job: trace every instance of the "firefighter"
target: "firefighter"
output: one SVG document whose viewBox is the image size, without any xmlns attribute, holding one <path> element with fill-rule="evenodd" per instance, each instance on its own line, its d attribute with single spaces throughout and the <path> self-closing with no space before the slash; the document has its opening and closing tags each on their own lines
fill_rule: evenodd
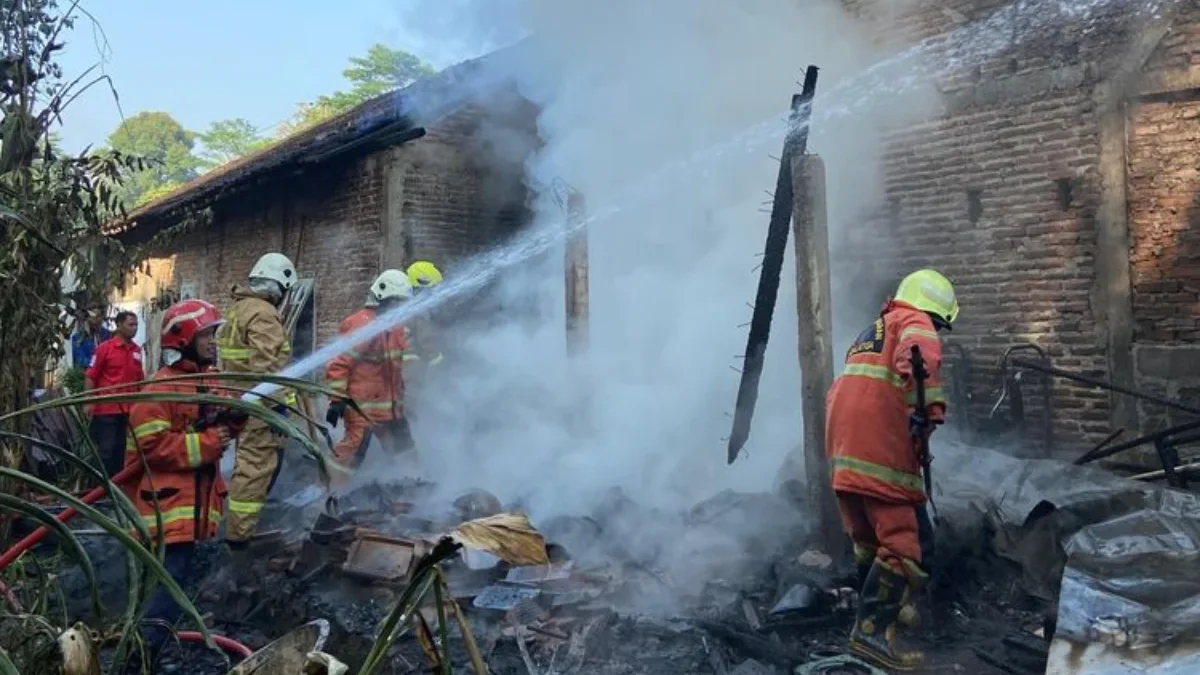
<svg viewBox="0 0 1200 675">
<path fill-rule="evenodd" d="M 425 367 L 435 365 L 443 361 L 443 354 L 437 349 L 435 332 L 428 317 L 415 320 L 409 334 L 412 348 L 407 359 L 411 365 L 418 363 Z M 416 295 L 441 283 L 443 279 L 441 272 L 432 262 L 422 260 L 413 262 L 407 269 L 406 275 Z"/>
<path fill-rule="evenodd" d="M 250 272 L 248 289 L 234 288 L 234 305 L 228 311 L 227 322 L 217 331 L 217 343 L 222 369 L 229 372 L 265 374 L 278 374 L 290 360 L 292 351 L 279 310 L 287 293 L 297 281 L 297 273 L 291 261 L 279 252 L 262 255 Z M 284 439 L 259 418 L 251 418 L 237 441 L 234 468 L 229 491 L 229 515 L 227 521 L 226 542 L 235 558 L 239 557 L 254 534 L 268 494 L 279 473 Z M 295 392 L 280 390 L 256 401 L 284 415 L 297 404 Z M 233 566 L 241 568 L 240 561 L 232 560 Z"/>
<path fill-rule="evenodd" d="M 326 421 L 335 428 L 340 420 L 345 419 L 345 434 L 334 448 L 333 477 L 334 485 L 343 485 L 348 482 L 363 459 L 373 436 L 378 435 L 383 448 L 398 453 L 405 452 L 415 447 L 404 409 L 404 383 L 402 368 L 409 346 L 405 326 L 393 327 L 340 355 L 328 364 L 326 374 L 327 383 L 330 388 L 353 399 L 362 410 L 363 415 L 348 409 L 345 400 L 334 400 L 327 411 Z M 342 322 L 338 333 L 348 334 L 372 322 L 379 312 L 386 312 L 412 297 L 413 289 L 406 274 L 400 270 L 390 269 L 381 273 L 370 286 L 365 306 Z"/>
<path fill-rule="evenodd" d="M 831 465 L 833 486 L 844 527 L 852 541 L 862 584 L 857 618 L 850 636 L 850 650 L 888 669 L 914 670 L 924 661 L 921 652 L 901 650 L 896 638 L 896 623 L 916 623 L 902 618 L 902 608 L 924 585 L 933 545 L 932 528 L 925 511 L 926 496 L 922 484 L 922 439 L 913 435 L 916 428 L 926 441 L 934 425 L 943 423 L 947 403 L 938 382 L 942 356 L 938 330 L 950 330 L 959 310 L 952 283 L 935 270 L 923 269 L 906 276 L 873 325 L 860 334 L 848 351 L 844 371 L 834 382 L 826 401 L 826 451 Z M 913 345 L 919 348 L 926 373 L 926 410 L 915 410 L 916 392 L 911 359 Z"/>
<path fill-rule="evenodd" d="M 218 467 L 223 449 L 239 430 L 246 417 L 227 410 L 213 410 L 207 405 L 164 402 L 136 402 L 130 410 L 131 442 L 126 446 L 125 466 L 144 463 L 147 470 L 137 484 L 125 488 L 153 536 L 161 535 L 165 548 L 162 559 L 167 572 L 182 586 L 192 570 L 196 543 L 217 536 L 226 489 Z M 161 337 L 163 367 L 153 376 L 153 380 L 211 371 L 216 359 L 214 332 L 222 322 L 220 312 L 207 301 L 190 299 L 172 305 L 164 314 Z M 177 623 L 182 611 L 164 587 L 159 585 L 150 600 L 145 617 L 151 624 L 142 629 L 151 664 L 170 635 L 165 625 Z M 142 391 L 183 394 L 208 393 L 210 383 L 202 379 L 183 382 L 148 383 Z M 130 672 L 139 672 L 141 663 L 133 662 Z"/>
</svg>

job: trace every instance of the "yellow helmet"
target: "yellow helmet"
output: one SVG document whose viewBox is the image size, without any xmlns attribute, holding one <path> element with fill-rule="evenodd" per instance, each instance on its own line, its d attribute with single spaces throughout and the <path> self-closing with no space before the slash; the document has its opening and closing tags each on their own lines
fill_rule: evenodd
<svg viewBox="0 0 1200 675">
<path fill-rule="evenodd" d="M 435 265 L 428 261 L 421 260 L 413 262 L 407 269 L 406 274 L 411 284 L 415 289 L 433 286 L 442 282 L 443 278 L 441 273 Z"/>
<path fill-rule="evenodd" d="M 911 273 L 901 281 L 894 296 L 894 300 L 906 303 L 933 316 L 936 324 L 940 322 L 941 327 L 949 329 L 958 315 L 959 307 L 952 283 L 940 273 L 931 269 L 923 269 Z"/>
</svg>

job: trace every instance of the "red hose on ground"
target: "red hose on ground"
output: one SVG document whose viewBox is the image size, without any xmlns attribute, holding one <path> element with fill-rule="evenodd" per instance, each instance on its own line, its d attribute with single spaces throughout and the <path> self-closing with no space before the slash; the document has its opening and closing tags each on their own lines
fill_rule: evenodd
<svg viewBox="0 0 1200 675">
<path fill-rule="evenodd" d="M 230 638 L 220 635 L 212 634 L 213 640 L 216 645 L 231 654 L 239 656 L 243 659 L 250 657 L 254 653 L 251 649 L 245 645 Z M 204 638 L 200 632 L 194 631 L 181 631 L 177 633 L 178 639 L 182 642 L 195 643 L 204 643 Z"/>
<path fill-rule="evenodd" d="M 41 526 L 16 544 L 2 555 L 0 555 L 0 571 L 4 570 L 22 554 L 35 546 L 44 539 L 51 532 L 47 526 Z M 139 476 L 142 471 L 142 465 L 130 465 L 111 478 L 112 483 L 121 484 Z M 106 488 L 102 486 L 93 489 L 81 497 L 80 501 L 89 505 L 97 501 L 106 494 Z M 75 508 L 67 508 L 56 517 L 57 521 L 65 523 L 79 513 Z"/>
</svg>

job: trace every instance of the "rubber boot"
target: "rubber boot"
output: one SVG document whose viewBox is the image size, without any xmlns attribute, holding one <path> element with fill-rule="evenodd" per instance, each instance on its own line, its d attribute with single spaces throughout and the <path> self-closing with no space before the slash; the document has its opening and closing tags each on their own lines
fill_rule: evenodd
<svg viewBox="0 0 1200 675">
<path fill-rule="evenodd" d="M 925 656 L 919 651 L 906 651 L 899 648 L 896 637 L 896 627 L 907 582 L 903 576 L 876 562 L 871 568 L 861 594 L 857 618 L 850 635 L 849 646 L 851 652 L 884 668 L 902 671 L 917 670 L 922 664 Z"/>
<path fill-rule="evenodd" d="M 898 620 L 901 625 L 907 628 L 914 628 L 920 626 L 920 614 L 911 598 L 911 594 L 908 588 L 906 587 Z M 864 588 L 867 578 L 874 563 L 856 564 L 858 583 L 858 587 L 860 590 Z"/>
</svg>

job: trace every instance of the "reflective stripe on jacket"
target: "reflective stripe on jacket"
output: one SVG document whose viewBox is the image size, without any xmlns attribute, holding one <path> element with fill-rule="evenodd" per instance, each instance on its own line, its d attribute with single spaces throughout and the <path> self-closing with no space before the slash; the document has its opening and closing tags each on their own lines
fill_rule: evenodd
<svg viewBox="0 0 1200 675">
<path fill-rule="evenodd" d="M 387 421 L 403 417 L 404 378 L 401 370 L 409 350 L 406 328 L 397 326 L 353 348 L 333 359 L 327 366 L 326 375 L 327 384 L 330 388 L 347 395 L 359 404 L 366 416 L 374 421 Z M 339 328 L 339 335 L 348 334 L 368 324 L 376 318 L 376 309 L 367 307 L 345 319 Z"/>
<path fill-rule="evenodd" d="M 222 515 L 222 502 L 227 492 L 218 466 L 222 450 L 217 429 L 213 428 L 196 431 L 193 426 L 201 417 L 201 405 L 144 401 L 133 404 L 130 414 L 131 433 L 126 448 L 125 466 L 142 463 L 138 450 L 144 455 L 148 472 L 143 474 L 137 486 L 126 486 L 126 492 L 141 514 L 146 525 L 154 536 L 161 516 L 164 542 L 168 544 L 208 539 L 216 536 Z M 206 380 L 145 385 L 143 392 L 206 393 Z M 154 375 L 153 380 L 183 375 L 196 370 L 190 362 L 182 362 L 173 367 L 164 367 Z"/>
<path fill-rule="evenodd" d="M 443 354 L 438 350 L 436 332 L 432 320 L 428 317 L 419 317 L 414 319 L 411 327 L 406 328 L 406 336 L 410 344 L 410 348 L 405 357 L 408 362 L 418 362 L 426 366 L 433 366 L 443 361 Z"/>
<path fill-rule="evenodd" d="M 248 290 L 234 289 L 235 303 L 226 314 L 224 323 L 218 330 L 216 336 L 221 369 L 226 372 L 245 373 L 278 374 L 288 363 L 292 354 L 292 349 L 279 313 L 275 306 L 260 296 Z M 285 389 L 268 395 L 272 398 L 284 402 L 294 407 L 296 403 L 295 393 Z M 256 383 L 238 383 L 248 389 L 254 387 Z"/>
<path fill-rule="evenodd" d="M 926 407 L 930 419 L 940 421 L 945 417 L 945 398 L 939 375 L 942 359 L 941 344 L 931 320 L 927 314 L 904 303 L 892 301 L 874 324 L 860 335 L 848 351 L 844 371 L 835 381 L 826 398 L 826 452 L 830 462 L 834 490 L 862 494 L 887 501 L 920 503 L 925 500 L 920 461 L 909 428 L 909 417 L 916 404 L 915 380 L 911 376 L 911 347 L 919 346 L 928 377 L 925 383 Z"/>
</svg>

